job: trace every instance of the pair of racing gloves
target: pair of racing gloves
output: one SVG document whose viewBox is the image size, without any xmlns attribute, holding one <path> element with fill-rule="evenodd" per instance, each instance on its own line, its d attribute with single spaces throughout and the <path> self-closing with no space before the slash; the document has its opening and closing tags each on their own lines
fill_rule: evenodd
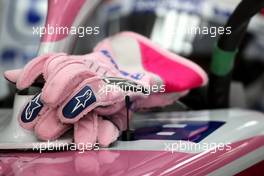
<svg viewBox="0 0 264 176">
<path fill-rule="evenodd" d="M 91 144 L 99 143 L 102 146 L 107 147 L 118 138 L 122 131 L 127 129 L 127 119 L 126 112 L 125 97 L 129 96 L 132 103 L 129 115 L 131 117 L 132 112 L 155 107 L 161 107 L 171 104 L 181 97 L 187 94 L 190 89 L 199 87 L 205 85 L 208 79 L 206 74 L 199 66 L 192 62 L 159 47 L 154 44 L 148 39 L 138 34 L 130 32 L 121 32 L 100 42 L 94 49 L 93 53 L 85 55 L 68 55 L 64 53 L 49 54 L 40 56 L 35 58 L 27 64 L 24 68 L 6 71 L 4 75 L 7 80 L 16 84 L 17 89 L 22 90 L 28 88 L 42 77 L 44 85 L 41 92 L 33 97 L 22 109 L 18 118 L 20 124 L 23 128 L 34 131 L 37 137 L 42 140 L 54 140 L 58 138 L 73 126 L 74 130 L 74 143 Z"/>
</svg>

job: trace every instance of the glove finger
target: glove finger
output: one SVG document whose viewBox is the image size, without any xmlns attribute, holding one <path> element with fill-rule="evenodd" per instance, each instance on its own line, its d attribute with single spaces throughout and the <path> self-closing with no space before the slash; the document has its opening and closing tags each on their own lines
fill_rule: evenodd
<svg viewBox="0 0 264 176">
<path fill-rule="evenodd" d="M 88 113 L 85 117 L 81 119 L 76 123 L 74 125 L 74 139 L 75 143 L 80 144 L 86 145 L 88 144 L 92 144 L 96 143 L 97 138 L 98 122 L 98 118 L 96 113 L 90 112 L 92 113 Z"/>
<path fill-rule="evenodd" d="M 108 120 L 104 120 L 103 118 L 98 118 L 98 141 L 100 145 L 101 146 L 106 147 L 108 146 L 115 141 L 116 141 L 119 135 L 119 131 L 118 129 L 112 122 Z"/>
<path fill-rule="evenodd" d="M 13 70 L 9 70 L 4 72 L 4 75 L 5 79 L 6 79 L 11 82 L 15 84 L 16 84 L 17 81 L 19 77 L 23 70 L 21 69 L 15 69 Z"/>
<path fill-rule="evenodd" d="M 70 125 L 62 124 L 59 120 L 57 116 L 57 111 L 50 109 L 41 102 L 40 97 L 41 94 L 38 94 L 32 98 L 26 105 L 22 111 L 20 116 L 18 118 L 20 125 L 24 128 L 29 130 L 33 130 L 34 129 L 36 134 L 40 139 L 45 140 L 51 140 L 57 138 L 70 128 Z"/>
<path fill-rule="evenodd" d="M 106 83 L 100 78 L 96 77 L 92 77 L 94 78 L 87 79 L 82 82 L 73 92 L 59 108 L 58 111 L 58 115 L 60 119 L 63 123 L 74 123 L 98 106 L 108 106 L 113 105 L 113 104 L 122 102 L 124 99 L 124 93 L 121 91 L 105 91 L 105 87 Z"/>
<path fill-rule="evenodd" d="M 43 69 L 46 61 L 48 59 L 53 55 L 50 54 L 41 56 L 35 58 L 26 65 L 23 70 L 21 74 L 20 74 L 16 84 L 18 89 L 24 89 L 28 87 L 43 73 Z"/>
<path fill-rule="evenodd" d="M 83 80 L 91 77 L 95 75 L 88 71 L 87 70 L 84 65 L 81 65 L 76 63 L 74 64 L 70 64 L 66 66 L 65 66 L 59 71 L 56 74 L 52 75 L 50 79 L 48 79 L 42 91 L 43 92 L 42 97 L 43 101 L 46 103 L 50 106 L 55 107 L 66 99 L 69 95 Z"/>
<path fill-rule="evenodd" d="M 34 129 L 35 133 L 39 139 L 46 140 L 53 140 L 58 138 L 63 134 L 69 129 L 71 128 L 71 125 L 67 124 L 63 124 L 57 117 L 57 115 L 56 110 L 51 109 L 41 116 L 37 122 Z"/>
<path fill-rule="evenodd" d="M 121 110 L 125 105 L 124 106 L 124 102 L 120 102 L 122 103 L 116 103 L 110 106 L 98 107 L 93 110 L 98 114 L 98 115 L 103 116 L 113 115 L 114 114 Z"/>
</svg>

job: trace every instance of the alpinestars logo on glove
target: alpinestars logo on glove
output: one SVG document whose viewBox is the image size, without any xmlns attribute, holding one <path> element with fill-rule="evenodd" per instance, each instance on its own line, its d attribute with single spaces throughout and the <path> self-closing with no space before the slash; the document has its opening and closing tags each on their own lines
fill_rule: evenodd
<svg viewBox="0 0 264 176">
<path fill-rule="evenodd" d="M 43 106 L 42 101 L 41 103 L 40 98 L 41 94 L 37 94 L 26 106 L 23 111 L 21 116 L 21 120 L 25 123 L 31 122 L 35 119 L 42 108 Z"/>
<path fill-rule="evenodd" d="M 91 97 L 92 96 L 92 92 L 91 90 L 87 90 L 84 94 L 76 97 L 75 98 L 78 102 L 74 108 L 73 107 L 72 113 L 78 109 L 80 107 L 84 108 L 87 102 Z"/>
<path fill-rule="evenodd" d="M 74 118 L 82 112 L 82 111 L 95 102 L 96 102 L 96 98 L 92 90 L 89 86 L 86 86 L 83 88 L 74 96 L 70 100 L 65 106 L 62 111 L 65 118 L 70 118 L 70 119 Z"/>
</svg>

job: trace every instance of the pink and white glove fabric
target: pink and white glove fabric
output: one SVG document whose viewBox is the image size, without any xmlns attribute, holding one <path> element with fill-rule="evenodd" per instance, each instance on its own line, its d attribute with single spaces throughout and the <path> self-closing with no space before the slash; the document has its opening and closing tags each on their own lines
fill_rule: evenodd
<svg viewBox="0 0 264 176">
<path fill-rule="evenodd" d="M 97 45 L 94 49 L 95 52 L 101 51 L 113 58 L 112 62 L 119 66 L 120 72 L 135 79 L 140 79 L 140 75 L 144 73 L 152 75 L 156 80 L 159 85 L 165 85 L 165 92 L 161 93 L 160 92 L 152 93 L 147 99 L 143 99 L 136 102 L 133 104 L 138 108 L 145 108 L 165 106 L 171 104 L 188 93 L 190 89 L 206 85 L 208 81 L 207 75 L 201 67 L 191 61 L 164 49 L 155 44 L 147 38 L 139 34 L 132 32 L 120 32 L 120 33 L 105 39 L 97 44 Z"/>
<path fill-rule="evenodd" d="M 142 80 L 137 82 L 123 78 L 119 71 L 114 68 L 109 59 L 102 53 L 94 53 L 82 56 L 69 56 L 62 54 L 56 54 L 41 56 L 34 59 L 21 70 L 13 70 L 5 72 L 5 77 L 12 82 L 16 83 L 17 89 L 23 89 L 29 87 L 38 77 L 43 76 L 45 83 L 41 93 L 35 96 L 24 108 L 21 112 L 19 119 L 21 126 L 30 130 L 34 130 L 38 137 L 45 140 L 58 138 L 62 134 L 74 124 L 74 141 L 80 143 L 95 143 L 97 140 L 102 146 L 106 146 L 117 139 L 119 135 L 119 130 L 125 130 L 126 118 L 124 115 L 124 100 L 126 95 L 130 96 L 132 100 L 139 98 L 146 98 L 149 94 L 148 90 L 144 86 L 150 86 L 155 83 L 146 75 Z M 105 120 L 101 115 L 106 115 L 109 120 Z M 96 108 L 96 112 L 91 112 Z"/>
<path fill-rule="evenodd" d="M 74 125 L 74 139 L 76 143 L 93 143 L 97 142 L 103 146 L 107 146 L 116 140 L 122 130 L 126 130 L 126 111 L 124 101 L 126 95 L 129 95 L 133 101 L 134 109 L 146 108 L 170 104 L 177 99 L 187 93 L 190 89 L 204 85 L 207 81 L 207 76 L 201 68 L 192 62 L 164 50 L 160 49 L 147 39 L 135 33 L 122 33 L 110 38 L 106 39 L 97 46 L 94 53 L 86 55 L 80 56 L 67 55 L 62 53 L 45 55 L 36 58 L 26 65 L 24 69 L 18 70 L 13 70 L 5 72 L 5 77 L 12 82 L 16 83 L 17 89 L 24 89 L 31 86 L 41 75 L 45 82 L 42 92 L 34 97 L 22 110 L 19 119 L 21 126 L 30 130 L 34 130 L 36 134 L 40 139 L 47 140 L 56 139 L 67 130 Z M 149 92 L 148 88 L 155 85 L 165 85 L 165 94 L 160 93 L 158 88 L 158 93 Z M 105 94 L 106 89 L 119 87 L 118 91 L 109 91 Z M 136 67 L 126 69 L 124 62 Z"/>
</svg>

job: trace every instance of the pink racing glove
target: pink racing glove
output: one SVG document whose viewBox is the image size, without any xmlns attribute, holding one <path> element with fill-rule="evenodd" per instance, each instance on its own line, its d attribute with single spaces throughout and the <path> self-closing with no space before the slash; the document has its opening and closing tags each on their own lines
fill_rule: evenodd
<svg viewBox="0 0 264 176">
<path fill-rule="evenodd" d="M 138 72 L 152 75 L 160 85 L 165 84 L 165 93 L 154 93 L 150 95 L 148 99 L 142 99 L 134 103 L 135 109 L 165 106 L 170 104 L 187 94 L 190 89 L 206 85 L 208 81 L 207 74 L 203 70 L 203 69 L 193 62 L 166 50 L 156 45 L 151 41 L 145 37 L 139 34 L 131 32 L 121 32 L 98 43 L 94 50 L 96 52 L 100 51 L 105 53 L 110 57 L 112 57 L 112 62 L 119 67 L 120 72 L 134 78 L 138 78 L 137 73 L 129 74 L 136 70 Z"/>
<path fill-rule="evenodd" d="M 30 130 L 34 130 L 38 137 L 45 140 L 58 138 L 62 134 L 74 124 L 74 138 L 77 143 L 83 142 L 95 143 L 97 140 L 101 145 L 106 146 L 117 139 L 120 129 L 125 129 L 119 119 L 123 118 L 126 122 L 126 118 L 118 116 L 118 114 L 122 115 L 121 108 L 125 105 L 123 103 L 125 95 L 129 95 L 132 99 L 147 97 L 148 91 L 139 83 L 119 77 L 107 77 L 101 78 L 96 75 L 115 76 L 120 76 L 120 73 L 110 64 L 106 64 L 110 61 L 103 53 L 94 53 L 89 55 L 79 56 L 67 56 L 64 54 L 49 55 L 38 57 L 25 66 L 24 70 L 15 70 L 5 72 L 5 77 L 9 80 L 16 83 L 18 89 L 23 89 L 29 87 L 41 74 L 45 81 L 41 94 L 36 95 L 25 107 L 21 112 L 19 119 L 21 126 Z M 102 112 L 103 115 L 113 115 L 113 122 L 104 119 L 98 116 L 96 112 L 90 112 L 97 107 L 105 107 L 103 108 L 98 108 L 98 112 Z M 146 84 L 152 84 L 152 81 L 146 76 L 144 76 L 142 83 Z M 115 91 L 110 91 L 116 87 L 120 87 Z M 123 88 L 133 88 L 130 90 L 123 90 Z M 106 92 L 109 88 L 111 90 Z"/>
<path fill-rule="evenodd" d="M 97 95 L 108 86 L 111 81 L 117 82 L 112 87 L 116 87 L 119 84 L 127 84 L 128 79 L 138 85 L 142 84 L 147 87 L 153 85 L 161 85 L 166 82 L 166 93 L 168 86 L 173 85 L 175 89 L 169 93 L 162 95 L 159 93 L 152 94 L 146 99 L 146 94 L 130 91 L 130 96 L 134 97 L 134 109 L 154 107 L 173 103 L 174 100 L 187 93 L 189 89 L 199 86 L 207 81 L 207 77 L 202 74 L 203 70 L 195 64 L 182 58 L 178 60 L 173 60 L 175 67 L 177 75 L 173 82 L 169 78 L 167 82 L 155 75 L 152 75 L 144 70 L 145 74 L 124 71 L 118 67 L 113 56 L 113 52 L 110 53 L 111 49 L 105 50 L 106 46 L 101 48 L 105 48 L 98 53 L 93 53 L 92 57 L 87 57 L 92 55 L 77 56 L 68 56 L 62 54 L 43 56 L 33 60 L 27 65 L 23 71 L 19 70 L 11 71 L 5 73 L 6 78 L 13 82 L 17 82 L 17 87 L 20 89 L 30 86 L 39 75 L 43 75 L 45 82 L 41 95 L 38 95 L 29 102 L 25 107 L 19 120 L 23 127 L 29 129 L 33 129 L 40 139 L 55 139 L 65 132 L 74 122 L 74 138 L 75 142 L 92 143 L 98 141 L 101 145 L 106 146 L 117 139 L 120 130 L 126 129 L 126 123 L 124 103 L 124 96 L 128 95 L 127 91 L 120 91 L 116 94 L 110 92 L 110 96 L 102 96 L 107 98 L 111 97 L 112 102 L 108 101 L 103 103 L 93 102 L 95 96 L 98 101 Z M 145 56 L 146 58 L 152 56 L 152 52 L 160 54 L 158 49 L 153 47 L 150 42 L 147 49 L 149 52 Z M 101 75 L 108 76 L 112 76 L 126 79 L 119 82 L 115 79 L 101 79 Z M 157 58 L 166 60 L 168 56 L 173 57 L 177 56 L 171 53 L 167 53 Z M 91 104 L 85 100 L 86 95 L 91 100 Z M 180 78 L 186 76 L 184 85 Z M 130 52 L 134 48 L 123 48 Z M 92 85 L 92 91 L 86 85 L 87 84 Z M 114 56 L 123 55 L 116 52 Z M 107 120 L 101 116 L 105 116 L 109 119 Z M 91 106 L 86 107 L 87 103 Z M 141 55 L 145 55 L 142 51 Z M 174 70 L 167 70 L 170 72 Z M 180 93 L 173 93 L 178 91 Z M 30 119 L 30 121 L 25 120 Z"/>
</svg>

